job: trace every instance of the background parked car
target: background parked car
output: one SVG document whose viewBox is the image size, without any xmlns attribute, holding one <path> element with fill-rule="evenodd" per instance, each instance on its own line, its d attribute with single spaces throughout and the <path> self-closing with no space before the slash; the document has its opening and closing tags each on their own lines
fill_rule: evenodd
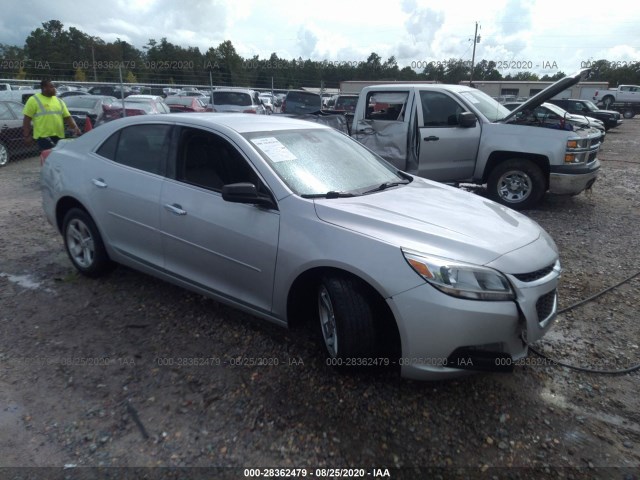
<svg viewBox="0 0 640 480">
<path fill-rule="evenodd" d="M 299 90 L 290 90 L 286 95 L 281 108 L 282 113 L 293 114 L 301 114 L 317 112 L 321 110 L 322 104 L 320 95 L 310 92 Z"/>
<path fill-rule="evenodd" d="M 561 107 L 572 114 L 583 115 L 588 117 L 597 119 L 603 122 L 607 130 L 618 126 L 622 124 L 621 114 L 616 111 L 599 109 L 592 101 L 579 99 L 552 99 L 547 102 Z"/>
<path fill-rule="evenodd" d="M 207 104 L 204 102 L 204 98 L 189 96 L 170 96 L 165 99 L 165 103 L 169 106 L 171 112 L 204 112 Z"/>
<path fill-rule="evenodd" d="M 20 156 L 29 156 L 38 152 L 38 148 L 35 144 L 31 146 L 26 145 L 23 138 L 23 105 L 17 102 L 7 101 L 0 101 L 0 167 L 6 165 L 10 159 Z"/>
<path fill-rule="evenodd" d="M 228 89 L 216 89 L 212 95 L 213 103 L 209 103 L 206 110 L 216 112 L 232 112 L 256 114 L 266 114 L 266 109 L 260 100 L 257 92 L 249 89 Z"/>
<path fill-rule="evenodd" d="M 112 96 L 118 98 L 127 97 L 134 93 L 130 88 L 126 86 L 122 88 L 118 85 L 104 85 L 102 86 L 97 86 L 91 87 L 88 91 L 89 94 L 96 95 L 101 95 Z"/>
<path fill-rule="evenodd" d="M 263 104 L 266 109 L 268 115 L 274 112 L 274 103 L 273 96 L 267 93 L 263 93 L 258 95 L 260 100 Z"/>
<path fill-rule="evenodd" d="M 90 119 L 92 126 L 96 126 L 104 122 L 105 110 L 105 106 L 107 107 L 118 101 L 118 99 L 110 96 L 90 95 L 86 93 L 83 95 L 67 97 L 63 100 L 79 128 L 84 131 L 86 127 L 85 120 L 87 117 Z"/>
<path fill-rule="evenodd" d="M 357 95 L 348 95 L 338 95 L 333 106 L 333 110 L 349 112 L 353 112 L 355 111 L 359 96 Z"/>
<path fill-rule="evenodd" d="M 127 96 L 126 102 L 131 103 L 137 103 L 146 104 L 150 105 L 151 109 L 151 113 L 160 113 L 158 114 L 170 113 L 170 110 L 163 97 L 155 95 L 134 95 Z"/>
<path fill-rule="evenodd" d="M 582 115 L 575 115 L 571 114 L 557 105 L 545 102 L 533 110 L 532 114 L 542 122 L 547 122 L 553 124 L 559 124 L 564 121 L 576 128 L 591 127 L 599 129 L 602 134 L 600 141 L 604 141 L 606 128 L 604 124 L 600 120 L 592 118 L 588 118 Z M 502 105 L 509 110 L 513 110 L 522 104 L 521 102 L 507 102 Z"/>
<path fill-rule="evenodd" d="M 142 115 L 148 115 L 165 114 L 170 113 L 169 107 L 162 101 L 139 99 L 131 101 L 128 98 L 123 101 L 119 100 L 108 106 L 104 106 L 104 122 L 108 122 L 119 118 Z"/>
</svg>

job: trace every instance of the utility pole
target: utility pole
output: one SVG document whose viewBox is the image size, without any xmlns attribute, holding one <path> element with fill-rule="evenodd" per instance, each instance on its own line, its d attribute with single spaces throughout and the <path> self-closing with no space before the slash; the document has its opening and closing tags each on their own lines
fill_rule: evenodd
<svg viewBox="0 0 640 480">
<path fill-rule="evenodd" d="M 473 41 L 473 50 L 471 67 L 470 80 L 470 87 L 473 87 L 473 74 L 474 72 L 475 60 L 476 44 L 480 42 L 480 36 L 478 36 L 478 24 L 476 21 L 475 26 L 475 31 Z"/>
</svg>

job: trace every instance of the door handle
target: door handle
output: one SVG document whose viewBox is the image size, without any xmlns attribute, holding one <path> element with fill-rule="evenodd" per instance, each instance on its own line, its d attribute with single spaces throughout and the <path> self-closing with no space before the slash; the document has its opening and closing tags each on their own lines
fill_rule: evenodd
<svg viewBox="0 0 640 480">
<path fill-rule="evenodd" d="M 186 215 L 187 213 L 186 211 L 182 209 L 181 205 L 177 204 L 165 204 L 164 207 L 166 210 L 174 214 L 179 215 Z"/>
<path fill-rule="evenodd" d="M 99 178 L 97 179 L 92 179 L 92 183 L 99 188 L 107 188 L 107 184 L 103 179 Z"/>
<path fill-rule="evenodd" d="M 431 135 L 433 136 L 424 137 L 423 141 L 435 141 L 439 140 L 439 137 L 435 136 Z"/>
</svg>

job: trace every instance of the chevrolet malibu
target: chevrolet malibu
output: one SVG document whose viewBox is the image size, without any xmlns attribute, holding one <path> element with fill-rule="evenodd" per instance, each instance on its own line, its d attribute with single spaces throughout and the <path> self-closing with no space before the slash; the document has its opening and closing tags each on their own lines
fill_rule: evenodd
<svg viewBox="0 0 640 480">
<path fill-rule="evenodd" d="M 92 278 L 105 274 L 117 263 L 151 274 L 283 326 L 314 318 L 329 364 L 338 366 L 399 365 L 402 376 L 415 379 L 435 379 L 456 376 L 467 370 L 499 370 L 526 356 L 528 344 L 541 338 L 555 321 L 557 300 L 556 290 L 560 269 L 557 248 L 548 234 L 525 216 L 476 195 L 401 172 L 352 139 L 323 125 L 282 117 L 205 113 L 131 117 L 106 124 L 73 141 L 61 142 L 47 158 L 42 170 L 43 205 L 47 218 L 61 233 L 70 261 L 79 272 Z"/>
</svg>

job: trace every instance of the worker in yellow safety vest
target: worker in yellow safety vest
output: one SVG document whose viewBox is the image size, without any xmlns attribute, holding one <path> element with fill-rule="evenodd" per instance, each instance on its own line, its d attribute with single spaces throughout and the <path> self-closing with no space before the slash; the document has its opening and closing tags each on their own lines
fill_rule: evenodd
<svg viewBox="0 0 640 480">
<path fill-rule="evenodd" d="M 64 102 L 56 97 L 56 89 L 51 80 L 46 79 L 41 81 L 41 93 L 33 95 L 28 99 L 23 110 L 23 132 L 25 143 L 30 146 L 34 139 L 41 151 L 54 147 L 60 139 L 64 138 L 64 122 L 71 129 L 76 136 L 82 134 L 69 112 Z M 30 131 L 33 124 L 33 132 Z"/>
</svg>

